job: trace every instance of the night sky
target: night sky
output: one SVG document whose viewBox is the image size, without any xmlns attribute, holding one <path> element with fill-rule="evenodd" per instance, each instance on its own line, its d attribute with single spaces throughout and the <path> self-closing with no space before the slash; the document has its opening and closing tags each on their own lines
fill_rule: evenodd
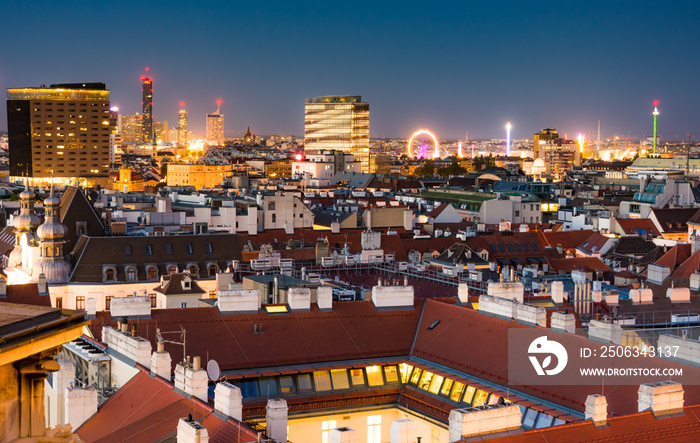
<svg viewBox="0 0 700 443">
<path fill-rule="evenodd" d="M 240 136 L 248 125 L 257 134 L 303 135 L 303 99 L 326 94 L 357 94 L 370 103 L 371 137 L 407 137 L 418 128 L 430 128 L 442 139 L 463 138 L 467 129 L 471 138 L 504 138 L 505 122 L 512 121 L 514 138 L 524 138 L 545 127 L 555 127 L 573 139 L 579 132 L 593 138 L 600 118 L 602 135 L 652 135 L 652 100 L 660 100 L 659 132 L 663 140 L 686 139 L 687 132 L 700 137 L 699 89 L 700 2 L 628 1 L 577 2 L 505 1 L 417 2 L 353 1 L 215 2 L 156 1 L 82 2 L 3 1 L 1 7 L 3 44 L 0 53 L 0 88 L 20 87 L 63 82 L 103 81 L 111 91 L 111 101 L 124 113 L 140 112 L 140 78 L 147 66 L 154 81 L 154 116 L 176 127 L 178 102 L 185 101 L 192 131 L 204 135 L 205 113 L 216 110 L 215 100 L 222 98 L 228 136 Z M 0 129 L 7 129 L 6 106 L 0 107 Z"/>
</svg>

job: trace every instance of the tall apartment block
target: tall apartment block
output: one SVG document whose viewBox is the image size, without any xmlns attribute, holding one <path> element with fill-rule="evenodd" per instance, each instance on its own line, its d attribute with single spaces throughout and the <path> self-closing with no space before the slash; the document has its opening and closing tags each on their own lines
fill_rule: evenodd
<svg viewBox="0 0 700 443">
<path fill-rule="evenodd" d="M 104 83 L 72 83 L 30 88 L 7 88 L 7 110 L 10 166 L 10 175 L 13 180 L 28 175 L 33 183 L 48 183 L 52 176 L 59 183 L 83 179 L 86 185 L 98 184 L 109 187 L 110 137 L 112 130 L 110 123 L 110 93 Z"/>
<path fill-rule="evenodd" d="M 323 151 L 338 150 L 353 155 L 355 160 L 360 162 L 362 172 L 369 172 L 369 103 L 361 101 L 361 96 L 322 96 L 305 100 L 305 138 L 304 142 L 305 150 Z"/>
</svg>

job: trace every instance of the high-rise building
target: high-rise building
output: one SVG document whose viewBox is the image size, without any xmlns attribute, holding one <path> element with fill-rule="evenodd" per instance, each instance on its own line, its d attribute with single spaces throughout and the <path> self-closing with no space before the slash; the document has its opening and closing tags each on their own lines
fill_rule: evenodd
<svg viewBox="0 0 700 443">
<path fill-rule="evenodd" d="M 353 155 L 356 161 L 360 161 L 362 172 L 369 172 L 369 103 L 361 101 L 361 96 L 322 96 L 305 100 L 305 149 L 321 151 L 332 150 L 342 151 Z"/>
<path fill-rule="evenodd" d="M 143 110 L 142 121 L 142 141 L 148 143 L 153 142 L 154 138 L 153 125 L 153 96 L 152 79 L 148 77 L 142 76 L 142 106 Z"/>
<path fill-rule="evenodd" d="M 187 112 L 184 106 L 184 102 L 180 102 L 180 109 L 178 113 L 177 142 L 181 144 L 187 144 Z"/>
<path fill-rule="evenodd" d="M 578 144 L 574 141 L 560 138 L 555 129 L 544 129 L 539 133 L 534 134 L 533 139 L 533 156 L 534 160 L 541 159 L 544 165 L 544 173 L 559 177 L 563 176 L 572 166 L 579 166 L 581 163 L 581 153 Z"/>
<path fill-rule="evenodd" d="M 224 114 L 220 114 L 220 106 L 221 102 L 220 99 L 217 103 L 217 109 L 215 113 L 209 114 L 206 115 L 206 139 L 209 144 L 218 145 L 223 145 L 224 141 Z"/>
<path fill-rule="evenodd" d="M 26 175 L 35 179 L 34 182 L 48 182 L 52 176 L 59 182 L 82 178 L 89 184 L 107 185 L 109 181 L 110 143 L 110 93 L 104 83 L 76 83 L 72 84 L 56 84 L 49 87 L 7 89 L 7 104 L 10 168 L 10 176 L 16 178 Z"/>
<path fill-rule="evenodd" d="M 142 141 L 142 126 L 143 120 L 139 114 L 123 115 L 121 121 L 121 128 L 122 142 L 127 143 L 133 143 Z"/>
</svg>

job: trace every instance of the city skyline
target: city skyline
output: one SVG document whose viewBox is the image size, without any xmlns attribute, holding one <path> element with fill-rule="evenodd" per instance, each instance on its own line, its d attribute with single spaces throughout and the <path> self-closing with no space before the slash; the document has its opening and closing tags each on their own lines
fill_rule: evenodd
<svg viewBox="0 0 700 443">
<path fill-rule="evenodd" d="M 194 7 L 176 3 L 168 15 L 157 20 L 159 4 L 143 4 L 144 13 L 134 17 L 128 4 L 109 13 L 94 4 L 70 11 L 71 21 L 79 25 L 69 31 L 60 27 L 69 12 L 59 5 L 45 4 L 40 11 L 32 10 L 32 22 L 10 21 L 7 35 L 25 33 L 32 36 L 8 48 L 5 58 L 14 62 L 0 67 L 0 84 L 5 88 L 36 86 L 49 83 L 101 81 L 111 90 L 111 101 L 125 115 L 141 111 L 140 78 L 147 66 L 154 81 L 154 119 L 176 122 L 179 101 L 187 103 L 193 133 L 204 135 L 206 116 L 215 100 L 222 99 L 222 112 L 227 113 L 227 136 L 240 136 L 248 125 L 256 134 L 303 135 L 303 99 L 329 94 L 360 95 L 373 106 L 370 137 L 409 137 L 417 128 L 429 128 L 442 139 L 461 139 L 467 129 L 473 139 L 505 138 L 505 123 L 511 121 L 513 139 L 529 138 L 542 128 L 555 127 L 563 134 L 594 133 L 599 119 L 603 136 L 622 135 L 651 136 L 653 100 L 660 100 L 659 132 L 662 140 L 684 139 L 698 128 L 693 114 L 700 92 L 691 88 L 696 62 L 687 58 L 698 39 L 691 20 L 700 7 L 691 3 L 677 8 L 661 8 L 650 2 L 552 8 L 542 3 L 524 5 L 509 1 L 499 5 L 434 5 L 429 10 L 411 3 L 398 5 L 356 4 L 354 11 L 326 4 L 317 9 L 306 5 L 230 6 L 207 5 Z M 101 39 L 84 42 L 84 50 L 57 54 L 44 42 L 71 42 L 76 31 L 123 30 L 113 50 L 105 50 Z M 6 16 L 22 16 L 31 13 L 24 4 L 5 5 Z M 148 45 L 140 45 L 141 34 L 128 31 L 134 26 L 151 28 Z M 6 108 L 0 109 L 0 129 L 7 130 Z M 221 36 L 214 40 L 209 38 L 216 28 Z"/>
</svg>

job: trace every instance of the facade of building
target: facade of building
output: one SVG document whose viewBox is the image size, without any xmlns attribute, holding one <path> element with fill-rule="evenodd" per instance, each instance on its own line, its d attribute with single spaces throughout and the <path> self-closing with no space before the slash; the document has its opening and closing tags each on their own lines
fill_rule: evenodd
<svg viewBox="0 0 700 443">
<path fill-rule="evenodd" d="M 136 143 L 141 141 L 142 127 L 142 120 L 140 114 L 133 114 L 131 115 L 127 115 L 121 116 L 120 133 L 122 142 L 127 143 Z"/>
<path fill-rule="evenodd" d="M 535 160 L 542 159 L 544 163 L 544 169 L 536 171 L 532 170 L 533 174 L 537 172 L 554 175 L 560 177 L 573 166 L 580 166 L 581 162 L 581 154 L 579 145 L 576 142 L 560 138 L 555 129 L 544 129 L 540 132 L 533 135 L 533 157 Z"/>
<path fill-rule="evenodd" d="M 220 113 L 220 108 L 217 108 L 217 111 L 214 113 L 206 115 L 206 138 L 207 142 L 211 145 L 223 145 L 224 141 L 224 115 Z"/>
<path fill-rule="evenodd" d="M 142 142 L 151 142 L 154 140 L 153 115 L 153 86 L 152 79 L 148 77 L 142 77 L 142 110 L 143 114 L 142 119 Z"/>
<path fill-rule="evenodd" d="M 37 88 L 13 88 L 7 90 L 7 100 L 10 170 L 10 177 L 28 176 L 35 182 L 48 182 L 52 175 L 58 183 L 83 178 L 87 184 L 107 185 L 109 181 L 110 147 L 111 130 L 109 104 L 110 93 L 104 83 L 81 83 L 77 84 L 59 84 Z"/>
<path fill-rule="evenodd" d="M 337 172 L 360 172 L 361 168 L 361 163 L 355 160 L 354 156 L 341 150 L 311 152 L 307 151 L 305 157 L 299 160 L 295 160 L 292 165 L 292 173 L 295 177 L 302 178 L 307 172 L 312 178 L 321 179 L 331 179 Z"/>
<path fill-rule="evenodd" d="M 204 188 L 213 188 L 221 185 L 225 177 L 231 174 L 234 170 L 234 165 L 183 165 L 169 164 L 167 167 L 167 186 L 193 186 L 198 190 Z"/>
<path fill-rule="evenodd" d="M 369 155 L 369 103 L 361 101 L 361 96 L 321 96 L 315 98 L 307 99 L 305 105 L 305 149 L 320 151 L 337 150 L 353 155 L 356 161 L 360 162 L 362 172 L 370 172 Z"/>
</svg>

